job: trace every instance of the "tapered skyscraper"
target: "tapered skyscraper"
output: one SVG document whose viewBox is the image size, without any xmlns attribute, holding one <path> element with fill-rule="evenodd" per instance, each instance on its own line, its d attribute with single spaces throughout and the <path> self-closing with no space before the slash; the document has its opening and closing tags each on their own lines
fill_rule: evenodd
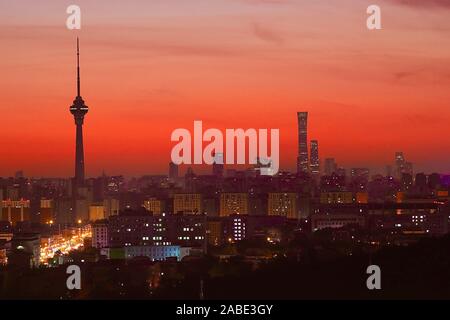
<svg viewBox="0 0 450 320">
<path fill-rule="evenodd" d="M 309 171 L 308 143 L 307 142 L 307 124 L 308 112 L 297 112 L 298 120 L 298 146 L 297 169 L 297 173 L 308 173 Z"/>
<path fill-rule="evenodd" d="M 79 52 L 79 41 L 77 37 L 77 95 L 74 101 L 72 106 L 70 107 L 70 111 L 74 118 L 76 126 L 76 145 L 75 168 L 75 183 L 77 187 L 84 185 L 85 173 L 84 159 L 83 136 L 83 126 L 84 118 L 88 110 L 88 106 L 86 106 L 80 94 L 80 75 Z"/>
</svg>

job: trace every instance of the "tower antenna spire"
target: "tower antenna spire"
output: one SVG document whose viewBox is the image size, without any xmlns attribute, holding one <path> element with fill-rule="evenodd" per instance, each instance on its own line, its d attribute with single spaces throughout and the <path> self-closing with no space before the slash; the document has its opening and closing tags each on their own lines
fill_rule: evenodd
<svg viewBox="0 0 450 320">
<path fill-rule="evenodd" d="M 79 52 L 79 39 L 77 36 L 77 96 L 80 97 L 80 75 Z"/>
</svg>

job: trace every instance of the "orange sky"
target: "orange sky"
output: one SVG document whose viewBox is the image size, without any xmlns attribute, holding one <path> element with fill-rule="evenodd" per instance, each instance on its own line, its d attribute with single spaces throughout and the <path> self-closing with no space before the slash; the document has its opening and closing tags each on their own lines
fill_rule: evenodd
<svg viewBox="0 0 450 320">
<path fill-rule="evenodd" d="M 450 19 L 450 0 L 437 0 L 403 5 L 401 0 L 377 1 L 382 10 L 382 30 L 370 31 L 366 28 L 366 7 L 374 1 L 349 0 L 339 1 L 225 0 L 83 1 L 77 1 L 82 10 L 82 31 L 70 31 L 65 28 L 66 8 L 71 1 L 19 1 L 8 0 L 0 2 L 0 37 L 3 43 L 0 52 L 1 123 L 0 176 L 9 176 L 21 168 L 29 176 L 69 176 L 73 174 L 75 127 L 69 108 L 75 95 L 75 37 L 81 36 L 82 95 L 90 109 L 85 120 L 85 152 L 87 175 L 98 175 L 102 173 L 134 175 L 166 172 L 172 145 L 169 134 L 176 128 L 192 128 L 193 120 L 202 120 L 205 128 L 279 128 L 281 169 L 294 169 L 297 149 L 296 111 L 309 111 L 309 139 L 319 139 L 320 158 L 333 157 L 344 167 L 369 166 L 379 171 L 393 160 L 395 151 L 404 151 L 407 159 L 415 163 L 416 170 L 450 172 Z"/>
</svg>

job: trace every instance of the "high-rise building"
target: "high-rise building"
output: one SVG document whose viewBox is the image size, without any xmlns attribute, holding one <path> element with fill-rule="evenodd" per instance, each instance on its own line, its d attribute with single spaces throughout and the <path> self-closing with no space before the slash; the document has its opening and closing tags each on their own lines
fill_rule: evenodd
<svg viewBox="0 0 450 320">
<path fill-rule="evenodd" d="M 105 208 L 103 204 L 104 203 L 94 203 L 89 206 L 89 220 L 92 221 L 96 221 L 105 219 Z"/>
<path fill-rule="evenodd" d="M 423 173 L 417 173 L 415 177 L 415 186 L 421 188 L 425 188 L 427 185 L 427 176 Z"/>
<path fill-rule="evenodd" d="M 395 157 L 396 170 L 397 178 L 401 178 L 403 173 L 404 174 L 413 175 L 413 164 L 410 162 L 406 161 L 405 156 L 404 158 L 403 152 L 396 152 Z"/>
<path fill-rule="evenodd" d="M 336 175 L 344 178 L 345 181 L 346 178 L 346 169 L 343 167 L 338 167 L 336 171 Z"/>
<path fill-rule="evenodd" d="M 392 172 L 393 174 L 392 170 L 392 166 L 390 165 L 386 165 L 386 176 L 388 177 L 392 177 Z"/>
<path fill-rule="evenodd" d="M 314 176 L 319 176 L 320 172 L 320 168 L 319 151 L 318 141 L 316 140 L 311 140 L 310 145 L 310 164 L 311 174 Z"/>
<path fill-rule="evenodd" d="M 298 219 L 298 194 L 294 193 L 268 193 L 268 216 L 281 216 L 286 217 L 289 219 Z"/>
<path fill-rule="evenodd" d="M 413 183 L 413 177 L 411 174 L 407 173 L 402 173 L 401 178 L 402 189 L 403 191 L 407 191 L 412 187 Z"/>
<path fill-rule="evenodd" d="M 119 214 L 120 204 L 119 200 L 114 198 L 110 196 L 108 196 L 103 200 L 103 204 L 105 209 L 105 217 L 106 219 L 110 217 L 110 216 L 117 215 Z"/>
<path fill-rule="evenodd" d="M 437 173 L 432 173 L 432 174 L 428 176 L 428 184 L 429 188 L 433 189 L 433 190 L 440 187 L 441 183 L 441 178 L 439 174 Z"/>
<path fill-rule="evenodd" d="M 221 219 L 209 219 L 207 222 L 207 226 L 206 231 L 207 241 L 209 245 L 218 246 L 222 244 L 223 238 L 223 223 Z"/>
<path fill-rule="evenodd" d="M 297 173 L 305 173 L 309 172 L 309 163 L 307 137 L 307 124 L 308 112 L 297 112 L 298 120 L 298 146 L 297 169 Z"/>
<path fill-rule="evenodd" d="M 181 213 L 188 214 L 199 214 L 203 213 L 202 210 L 202 195 L 197 193 L 185 193 L 181 194 L 175 194 L 173 202 L 173 210 L 175 214 Z"/>
<path fill-rule="evenodd" d="M 14 175 L 15 179 L 19 179 L 24 178 L 24 174 L 23 170 L 20 170 L 14 173 L 16 174 Z"/>
<path fill-rule="evenodd" d="M 179 171 L 178 169 L 178 165 L 172 162 L 170 162 L 169 165 L 169 179 L 173 181 L 176 181 L 178 178 Z"/>
<path fill-rule="evenodd" d="M 370 171 L 368 168 L 351 168 L 351 178 L 354 179 L 364 179 L 368 180 L 369 179 Z"/>
<path fill-rule="evenodd" d="M 26 221 L 31 221 L 30 212 L 30 200 L 20 199 L 22 200 L 8 200 L 2 200 L 2 204 L 1 221 L 9 221 L 12 225 L 16 225 L 16 223 Z"/>
<path fill-rule="evenodd" d="M 325 168 L 324 172 L 326 176 L 330 176 L 334 173 L 336 173 L 337 169 L 337 165 L 334 158 L 326 158 L 325 161 Z"/>
<path fill-rule="evenodd" d="M 352 192 L 322 192 L 320 195 L 320 203 L 323 204 L 348 204 L 353 203 L 353 196 Z"/>
<path fill-rule="evenodd" d="M 104 221 L 98 221 L 92 224 L 92 247 L 102 249 L 100 248 L 108 247 L 109 243 L 108 236 L 108 224 Z"/>
<path fill-rule="evenodd" d="M 404 172 L 408 174 L 413 175 L 413 163 L 407 161 L 405 164 L 405 167 Z"/>
<path fill-rule="evenodd" d="M 88 106 L 85 105 L 84 101 L 81 96 L 80 91 L 80 75 L 79 52 L 79 42 L 77 37 L 77 95 L 74 101 L 72 106 L 70 107 L 70 111 L 74 118 L 76 126 L 76 146 L 75 169 L 75 184 L 78 188 L 84 184 L 85 176 L 84 149 L 83 144 L 83 126 L 84 118 L 88 111 Z"/>
<path fill-rule="evenodd" d="M 249 198 L 247 193 L 221 193 L 220 202 L 220 217 L 227 216 L 236 214 L 247 215 L 249 206 Z"/>
<path fill-rule="evenodd" d="M 195 215 L 163 214 L 158 216 L 149 214 L 145 209 L 140 210 L 124 210 L 119 215 L 110 217 L 109 222 L 108 231 L 109 247 L 147 246 L 165 246 L 177 244 L 184 246 L 194 246 L 199 247 L 204 245 L 206 232 L 206 217 L 203 215 Z"/>
<path fill-rule="evenodd" d="M 403 153 L 404 152 L 396 152 L 395 156 L 396 172 L 398 178 L 400 178 L 403 172 L 405 164 L 405 159 Z"/>
<path fill-rule="evenodd" d="M 51 221 L 56 221 L 56 217 L 55 216 L 53 200 L 51 199 L 47 199 L 44 198 L 40 199 L 40 206 L 39 210 L 37 214 L 39 218 L 39 222 L 42 224 L 50 224 Z"/>
<path fill-rule="evenodd" d="M 212 170 L 215 177 L 219 178 L 223 177 L 224 168 L 224 164 L 223 153 L 216 153 L 214 156 L 214 161 Z"/>
<path fill-rule="evenodd" d="M 3 219 L 3 191 L 4 190 L 0 189 L 0 214 L 2 217 L 1 221 L 2 219 L 2 221 L 7 219 Z"/>
<path fill-rule="evenodd" d="M 165 209 L 164 202 L 163 200 L 155 198 L 156 197 L 152 197 L 144 201 L 143 206 L 146 210 L 155 215 L 161 215 Z"/>
</svg>

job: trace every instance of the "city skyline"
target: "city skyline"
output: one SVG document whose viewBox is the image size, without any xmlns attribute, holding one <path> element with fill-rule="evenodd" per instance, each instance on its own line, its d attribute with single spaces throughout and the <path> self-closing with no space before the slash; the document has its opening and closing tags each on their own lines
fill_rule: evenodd
<svg viewBox="0 0 450 320">
<path fill-rule="evenodd" d="M 450 90 L 450 0 L 415 1 L 381 0 L 373 5 L 356 0 L 329 1 L 273 0 L 129 0 L 79 0 L 75 5 L 47 0 L 39 1 L 0 1 L 2 117 L 2 137 L 0 151 L 0 300 L 144 300 L 169 316 L 278 316 L 282 300 L 366 300 L 449 299 L 450 231 Z"/>
<path fill-rule="evenodd" d="M 3 96 L 6 138 L 2 143 L 0 176 L 11 176 L 16 170 L 23 170 L 30 176 L 73 176 L 73 129 L 65 108 L 73 86 L 73 40 L 76 35 L 82 36 L 84 45 L 89 48 L 84 57 L 84 95 L 95 108 L 85 129 L 86 176 L 97 176 L 104 172 L 129 176 L 166 173 L 170 157 L 170 132 L 177 127 L 189 127 L 193 120 L 203 120 L 206 127 L 262 127 L 271 119 L 271 126 L 280 128 L 280 170 L 296 171 L 297 141 L 295 113 L 302 109 L 311 113 L 309 137 L 320 141 L 320 159 L 333 158 L 343 167 L 368 167 L 383 174 L 386 164 L 392 164 L 395 152 L 402 151 L 414 163 L 416 171 L 449 173 L 450 143 L 447 125 L 450 114 L 445 102 L 449 100 L 446 60 L 449 44 L 445 27 L 449 24 L 439 6 L 426 8 L 420 20 L 425 37 L 418 39 L 405 29 L 418 27 L 412 19 L 419 9 L 389 1 L 382 1 L 384 28 L 378 36 L 362 29 L 365 7 L 350 0 L 339 6 L 322 2 L 303 4 L 292 2 L 258 4 L 242 1 L 231 3 L 220 1 L 213 5 L 202 5 L 200 0 L 186 7 L 169 8 L 160 1 L 152 5 L 141 3 L 154 19 L 144 19 L 136 10 L 128 9 L 125 19 L 120 12 L 120 3 L 110 9 L 116 19 L 108 20 L 101 5 L 80 1 L 86 11 L 82 31 L 69 31 L 59 25 L 58 8 L 44 1 L 40 8 L 47 13 L 39 18 L 23 14 L 23 4 L 12 5 L 0 31 L 5 43 L 0 62 L 5 74 L 0 83 L 5 92 Z M 223 41 L 218 42 L 207 30 L 215 30 Z M 273 19 L 273 12 L 286 19 L 282 24 Z M 204 17 L 209 29 L 195 19 L 199 15 Z M 314 18 L 323 23 L 320 27 L 310 22 Z M 181 27 L 180 21 L 188 22 L 189 28 Z M 229 111 L 241 116 L 228 118 Z M 15 24 L 25 22 L 29 23 L 17 28 Z M 317 49 L 332 49 L 315 54 Z M 226 23 L 230 16 L 236 23 Z M 35 42 L 35 35 L 45 41 Z M 120 35 L 130 34 L 125 41 Z M 337 36 L 341 42 L 329 40 Z M 211 24 L 212 17 L 218 17 L 216 22 Z M 346 10 L 353 4 L 356 10 Z"/>
</svg>

